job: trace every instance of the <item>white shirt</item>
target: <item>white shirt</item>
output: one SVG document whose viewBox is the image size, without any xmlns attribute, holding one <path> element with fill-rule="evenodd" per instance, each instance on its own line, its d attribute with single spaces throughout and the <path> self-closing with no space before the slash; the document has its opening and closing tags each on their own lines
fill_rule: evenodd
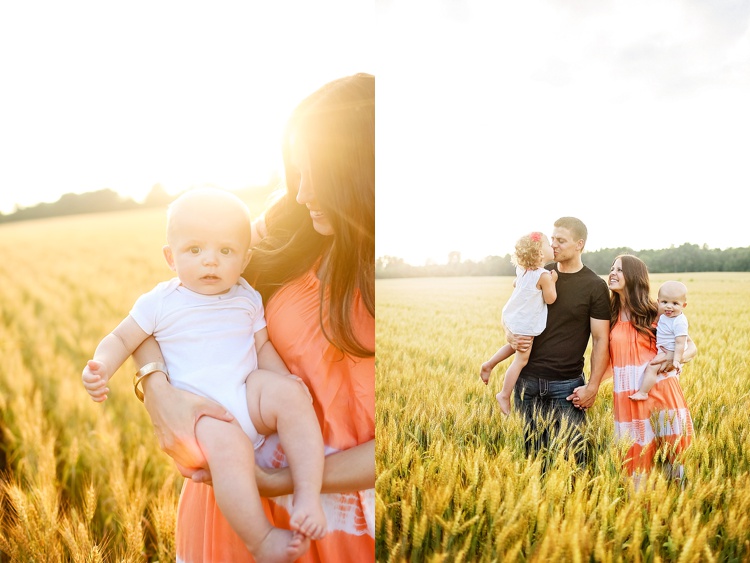
<svg viewBox="0 0 750 563">
<path fill-rule="evenodd" d="M 688 322 L 686 316 L 682 313 L 675 317 L 668 317 L 664 314 L 660 315 L 657 327 L 656 337 L 657 339 L 657 346 L 662 347 L 666 350 L 675 351 L 675 340 L 677 336 L 688 336 Z"/>
<path fill-rule="evenodd" d="M 255 448 L 259 447 L 264 439 L 253 426 L 248 413 L 245 381 L 248 375 L 258 367 L 254 333 L 266 327 L 261 295 L 242 279 L 225 294 L 208 296 L 196 293 L 181 285 L 177 277 L 169 281 L 160 283 L 154 289 L 140 297 L 129 313 L 145 332 L 153 335 L 159 344 L 169 372 L 170 381 L 174 386 L 216 400 L 231 412 L 251 439 Z"/>
</svg>

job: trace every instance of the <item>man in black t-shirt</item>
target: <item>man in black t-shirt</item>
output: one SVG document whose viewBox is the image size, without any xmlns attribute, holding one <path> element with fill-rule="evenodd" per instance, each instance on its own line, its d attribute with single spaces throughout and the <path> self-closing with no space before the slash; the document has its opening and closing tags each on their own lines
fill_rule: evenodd
<svg viewBox="0 0 750 563">
<path fill-rule="evenodd" d="M 558 278 L 556 284 L 557 300 L 548 307 L 548 316 L 545 330 L 534 338 L 529 361 L 522 371 L 514 389 L 514 403 L 525 418 L 525 442 L 527 455 L 549 449 L 554 435 L 559 431 L 564 418 L 569 419 L 571 433 L 567 445 L 580 464 L 585 464 L 585 446 L 583 442 L 582 427 L 585 422 L 585 408 L 578 408 L 580 400 L 588 404 L 597 391 L 609 361 L 609 335 L 610 319 L 609 290 L 605 281 L 583 264 L 581 257 L 587 238 L 587 228 L 578 218 L 562 217 L 555 222 L 551 242 L 556 262 L 547 268 L 557 270 Z M 508 341 L 516 350 L 523 351 L 532 343 L 532 337 L 507 334 Z M 587 384 L 583 375 L 584 355 L 590 338 L 592 338 L 591 373 Z"/>
</svg>

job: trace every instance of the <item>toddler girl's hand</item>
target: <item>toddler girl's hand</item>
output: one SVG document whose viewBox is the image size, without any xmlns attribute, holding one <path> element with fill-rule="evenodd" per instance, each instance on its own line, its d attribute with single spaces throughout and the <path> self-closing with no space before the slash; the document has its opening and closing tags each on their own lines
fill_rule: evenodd
<svg viewBox="0 0 750 563">
<path fill-rule="evenodd" d="M 93 360 L 89 360 L 82 373 L 82 379 L 84 387 L 95 402 L 102 402 L 106 400 L 109 389 L 106 384 L 109 378 L 105 365 L 101 362 Z"/>
</svg>

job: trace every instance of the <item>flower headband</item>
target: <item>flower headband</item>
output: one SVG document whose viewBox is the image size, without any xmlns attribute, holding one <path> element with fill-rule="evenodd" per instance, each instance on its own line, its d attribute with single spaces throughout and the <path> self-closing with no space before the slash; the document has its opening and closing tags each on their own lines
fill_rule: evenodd
<svg viewBox="0 0 750 563">
<path fill-rule="evenodd" d="M 535 242 L 539 242 L 541 241 L 542 233 L 540 232 L 531 232 L 529 236 L 531 240 Z"/>
</svg>

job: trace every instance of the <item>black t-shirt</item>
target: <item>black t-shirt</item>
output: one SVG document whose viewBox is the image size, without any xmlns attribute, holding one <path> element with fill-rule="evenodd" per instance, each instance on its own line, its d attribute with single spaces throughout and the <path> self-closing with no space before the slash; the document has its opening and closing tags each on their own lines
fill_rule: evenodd
<svg viewBox="0 0 750 563">
<path fill-rule="evenodd" d="M 556 283 L 557 297 L 555 302 L 548 306 L 548 316 L 545 330 L 534 338 L 529 361 L 522 371 L 522 375 L 554 380 L 572 379 L 582 374 L 584 366 L 584 355 L 591 334 L 590 327 L 590 319 L 610 320 L 609 290 L 606 282 L 585 265 L 580 271 L 571 274 L 558 272 L 558 279 Z M 551 269 L 557 270 L 556 262 Z"/>
</svg>

